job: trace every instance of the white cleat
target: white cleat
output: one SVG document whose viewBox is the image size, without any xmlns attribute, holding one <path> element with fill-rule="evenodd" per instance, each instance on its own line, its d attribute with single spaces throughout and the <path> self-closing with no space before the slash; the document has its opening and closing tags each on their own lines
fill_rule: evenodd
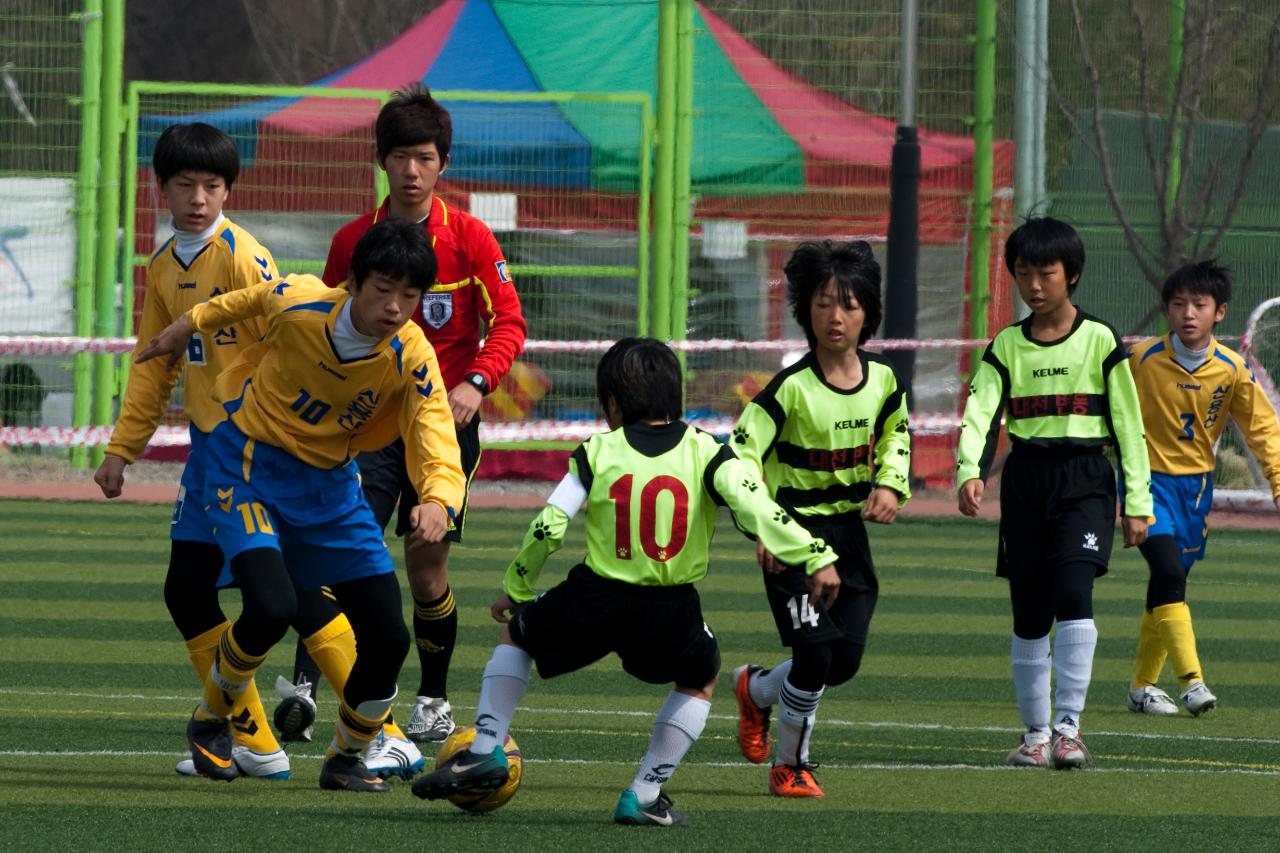
<svg viewBox="0 0 1280 853">
<path fill-rule="evenodd" d="M 420 750 L 412 741 L 388 736 L 380 732 L 378 737 L 371 745 L 365 758 L 365 765 L 372 774 L 384 779 L 393 776 L 397 776 L 409 780 L 425 766 L 425 760 Z"/>
<path fill-rule="evenodd" d="M 1215 708 L 1217 701 L 1216 696 L 1211 693 L 1203 681 L 1196 681 L 1191 683 L 1181 695 L 1181 700 L 1188 711 L 1194 716 L 1199 716 Z"/>
<path fill-rule="evenodd" d="M 455 724 L 451 715 L 451 706 L 447 700 L 422 696 L 418 696 L 410 719 L 404 727 L 406 733 L 415 742 L 442 742 L 455 730 Z"/>
<path fill-rule="evenodd" d="M 1157 687 L 1148 685 L 1140 688 L 1129 690 L 1127 700 L 1127 707 L 1131 712 L 1155 715 L 1175 715 L 1179 713 L 1177 705 L 1167 693 Z"/>
<path fill-rule="evenodd" d="M 258 778 L 276 781 L 289 779 L 291 770 L 289 759 L 283 749 L 267 754 L 257 753 L 245 746 L 235 745 L 232 749 L 232 759 L 240 776 Z M 192 759 L 184 759 L 176 764 L 175 771 L 180 775 L 196 777 L 201 776 L 195 769 Z"/>
<path fill-rule="evenodd" d="M 1017 748 L 1011 751 L 1006 758 L 1006 764 L 1016 767 L 1026 767 L 1047 768 L 1049 764 L 1049 758 L 1050 742 L 1041 730 L 1036 733 L 1029 732 L 1023 736 Z"/>
</svg>

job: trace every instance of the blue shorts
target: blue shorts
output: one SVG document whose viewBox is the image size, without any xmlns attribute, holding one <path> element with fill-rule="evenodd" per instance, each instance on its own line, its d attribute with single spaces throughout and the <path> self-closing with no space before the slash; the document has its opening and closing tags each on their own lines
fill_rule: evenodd
<svg viewBox="0 0 1280 853">
<path fill-rule="evenodd" d="M 207 513 L 214 526 L 214 534 L 228 561 L 246 550 L 268 547 L 282 552 L 287 568 L 305 589 L 309 589 L 395 571 L 381 532 L 360 488 L 356 466 L 350 463 L 328 470 L 307 465 L 279 448 L 249 439 L 230 421 L 223 422 L 210 434 L 205 453 Z"/>
<path fill-rule="evenodd" d="M 205 472 L 204 458 L 209 435 L 192 425 L 188 428 L 191 445 L 187 463 L 183 471 L 171 521 L 170 540 L 216 544 L 212 522 L 205 510 L 206 502 L 204 498 Z"/>
<path fill-rule="evenodd" d="M 1205 557 L 1208 529 L 1207 518 L 1212 505 L 1213 487 L 1211 474 L 1174 475 L 1152 472 L 1151 483 L 1155 522 L 1149 527 L 1148 536 L 1169 535 L 1173 537 L 1180 551 L 1184 567 L 1189 571 L 1193 564 Z"/>
</svg>

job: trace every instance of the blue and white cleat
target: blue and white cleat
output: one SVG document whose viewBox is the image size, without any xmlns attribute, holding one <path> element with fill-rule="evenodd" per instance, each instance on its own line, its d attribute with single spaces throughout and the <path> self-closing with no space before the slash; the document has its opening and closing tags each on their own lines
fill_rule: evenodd
<svg viewBox="0 0 1280 853">
<path fill-rule="evenodd" d="M 365 758 L 365 764 L 370 772 L 383 779 L 396 776 L 406 780 L 410 779 L 424 768 L 425 760 L 421 752 L 413 742 L 405 739 L 390 737 L 381 732 L 370 747 Z"/>
</svg>

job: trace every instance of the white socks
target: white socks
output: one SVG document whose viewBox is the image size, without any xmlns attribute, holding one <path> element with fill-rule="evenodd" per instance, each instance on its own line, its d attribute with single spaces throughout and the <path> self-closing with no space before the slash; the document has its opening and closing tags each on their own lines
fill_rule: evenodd
<svg viewBox="0 0 1280 853">
<path fill-rule="evenodd" d="M 751 698 L 759 708 L 767 708 L 778 703 L 782 687 L 792 667 L 792 659 L 789 658 L 771 669 L 756 674 L 748 680 L 748 689 Z"/>
<path fill-rule="evenodd" d="M 810 735 L 816 718 L 816 709 L 825 689 L 814 692 L 798 689 L 788 681 L 784 681 L 781 687 L 778 704 L 778 726 L 777 747 L 774 765 L 804 766 L 808 764 Z"/>
<path fill-rule="evenodd" d="M 1055 728 L 1061 723 L 1070 736 L 1078 736 L 1078 728 L 1092 674 L 1092 665 L 1097 642 L 1097 630 L 1093 618 L 1058 622 L 1051 654 L 1049 637 L 1026 639 L 1013 635 L 1011 645 L 1013 678 L 1022 722 L 1030 730 L 1043 731 L 1047 737 L 1052 708 L 1057 709 L 1052 721 Z M 1052 707 L 1050 703 L 1051 672 L 1056 678 L 1056 688 Z"/>
<path fill-rule="evenodd" d="M 1013 634 L 1011 642 L 1011 654 L 1013 678 L 1019 710 L 1023 724 L 1029 730 L 1036 730 L 1044 733 L 1044 739 L 1048 740 L 1048 728 L 1051 711 L 1050 700 L 1050 690 L 1052 662 L 1048 635 L 1035 639 L 1025 639 Z"/>
<path fill-rule="evenodd" d="M 1054 643 L 1053 663 L 1056 678 L 1055 705 L 1057 712 L 1054 719 L 1054 725 L 1064 724 L 1071 736 L 1078 736 L 1078 728 L 1092 674 L 1092 666 L 1098 635 L 1094 619 L 1082 619 L 1058 623 Z"/>
<path fill-rule="evenodd" d="M 477 734 L 469 749 L 476 754 L 485 756 L 504 743 L 516 708 L 527 689 L 533 660 L 528 653 L 516 646 L 503 643 L 497 646 L 485 667 L 475 723 Z"/>
<path fill-rule="evenodd" d="M 630 787 L 640 804 L 649 804 L 657 799 L 661 786 L 668 780 L 688 750 L 703 731 L 711 706 L 711 702 L 672 690 L 658 712 L 654 723 L 650 746 Z"/>
</svg>

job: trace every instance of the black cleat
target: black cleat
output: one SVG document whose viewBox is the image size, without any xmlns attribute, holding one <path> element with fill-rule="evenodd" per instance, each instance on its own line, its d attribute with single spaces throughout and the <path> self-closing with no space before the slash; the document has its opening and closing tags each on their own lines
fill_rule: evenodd
<svg viewBox="0 0 1280 853">
<path fill-rule="evenodd" d="M 467 750 L 455 754 L 430 774 L 419 779 L 412 785 L 412 792 L 417 797 L 430 800 L 443 799 L 460 792 L 481 792 L 497 790 L 507 782 L 509 777 L 509 767 L 506 755 L 502 747 L 498 746 L 488 755 L 478 755 Z"/>
<path fill-rule="evenodd" d="M 241 774 L 233 761 L 232 750 L 233 743 L 229 721 L 225 720 L 204 721 L 196 719 L 194 713 L 187 726 L 187 738 L 195 771 L 199 775 L 222 781 L 231 781 Z"/>
<path fill-rule="evenodd" d="M 391 789 L 387 782 L 371 773 L 360 756 L 352 756 L 339 754 L 327 758 L 322 767 L 319 779 L 320 788 L 324 790 L 336 790 L 362 792 L 387 792 Z"/>
</svg>

